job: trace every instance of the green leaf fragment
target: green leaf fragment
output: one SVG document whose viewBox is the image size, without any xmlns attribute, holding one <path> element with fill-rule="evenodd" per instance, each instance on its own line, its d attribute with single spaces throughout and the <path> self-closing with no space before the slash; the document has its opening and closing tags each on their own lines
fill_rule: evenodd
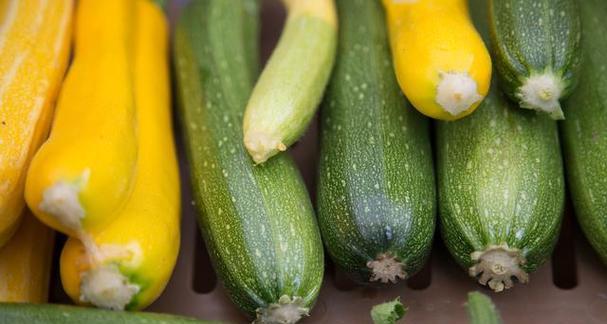
<svg viewBox="0 0 607 324">
<path fill-rule="evenodd" d="M 398 296 L 395 300 L 376 305 L 371 309 L 371 316 L 374 324 L 394 324 L 404 316 L 408 309 L 400 302 L 400 298 Z"/>
</svg>

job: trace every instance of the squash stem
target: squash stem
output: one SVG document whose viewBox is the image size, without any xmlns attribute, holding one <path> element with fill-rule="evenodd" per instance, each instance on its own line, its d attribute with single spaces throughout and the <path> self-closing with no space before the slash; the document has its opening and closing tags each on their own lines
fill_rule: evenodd
<svg viewBox="0 0 607 324">
<path fill-rule="evenodd" d="M 394 256 L 389 252 L 383 253 L 377 256 L 375 260 L 367 262 L 367 266 L 371 271 L 371 276 L 369 280 L 371 282 L 378 281 L 382 283 L 397 283 L 401 279 L 406 279 L 407 275 L 404 269 L 404 264 L 395 256 Z"/>
<path fill-rule="evenodd" d="M 438 85 L 435 100 L 444 110 L 453 116 L 456 116 L 469 109 L 475 103 L 483 99 L 483 97 L 478 92 L 477 82 L 467 73 L 461 73 L 443 72 L 440 76 L 441 79 Z"/>
<path fill-rule="evenodd" d="M 519 89 L 516 96 L 519 98 L 521 107 L 547 113 L 555 120 L 561 120 L 565 118 L 559 102 L 561 96 L 564 88 L 562 79 L 558 76 L 551 72 L 546 72 L 541 74 L 533 75 L 526 79 L 523 84 Z"/>
<path fill-rule="evenodd" d="M 114 310 L 123 310 L 130 303 L 132 299 L 140 290 L 140 286 L 130 283 L 127 277 L 122 274 L 116 265 L 112 264 L 108 264 L 93 268 L 85 272 L 82 277 L 80 301 L 85 302 L 89 302 L 96 306 Z"/>
<path fill-rule="evenodd" d="M 298 322 L 303 316 L 309 316 L 309 308 L 305 306 L 305 301 L 300 297 L 294 297 L 292 298 L 286 295 L 284 295 L 279 298 L 278 303 L 269 304 L 266 308 L 261 308 L 257 309 L 257 317 L 254 323 L 257 324 L 266 324 L 275 323 L 292 324 Z"/>
<path fill-rule="evenodd" d="M 500 292 L 513 286 L 512 277 L 516 278 L 520 283 L 527 283 L 529 279 L 527 273 L 520 267 L 525 264 L 525 260 L 519 249 L 509 248 L 506 243 L 499 245 L 492 245 L 488 247 L 483 251 L 476 251 L 471 254 L 471 258 L 476 264 L 469 268 L 469 276 L 476 277 L 480 275 L 478 282 L 483 285 L 487 285 L 496 292 Z"/>
<path fill-rule="evenodd" d="M 44 190 L 42 200 L 39 206 L 40 210 L 51 215 L 64 226 L 73 231 L 78 231 L 82 229 L 82 220 L 85 216 L 85 212 L 79 200 L 79 194 L 82 189 L 87 183 L 90 176 L 90 170 L 86 169 L 75 183 L 71 183 L 63 181 L 58 181 Z"/>
</svg>

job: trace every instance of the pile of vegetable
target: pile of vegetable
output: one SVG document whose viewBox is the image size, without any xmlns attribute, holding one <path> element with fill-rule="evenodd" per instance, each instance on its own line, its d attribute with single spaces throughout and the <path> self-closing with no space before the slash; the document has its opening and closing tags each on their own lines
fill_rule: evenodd
<svg viewBox="0 0 607 324">
<path fill-rule="evenodd" d="M 474 279 L 497 293 L 529 281 L 532 273 L 550 257 L 559 234 L 564 205 L 566 179 L 580 225 L 602 260 L 607 263 L 607 80 L 604 59 L 607 55 L 607 3 L 603 0 L 379 0 L 282 0 L 288 15 L 280 39 L 265 67 L 259 67 L 259 0 L 192 0 L 183 10 L 170 41 L 163 1 L 130 0 L 8 0 L 0 5 L 0 281 L 0 321 L 41 323 L 64 322 L 199 323 L 193 319 L 127 311 L 144 309 L 161 295 L 176 264 L 180 241 L 180 183 L 172 126 L 169 64 L 173 64 L 179 131 L 183 139 L 200 229 L 214 268 L 233 303 L 255 323 L 294 323 L 311 314 L 322 285 L 326 250 L 333 263 L 358 284 L 385 287 L 408 279 L 422 268 L 430 253 L 436 225 L 452 257 Z M 303 136 L 320 106 L 321 127 L 316 209 L 288 150 Z M 76 304 L 109 309 L 99 310 L 67 306 L 12 304 L 46 302 L 55 230 L 68 236 L 59 261 L 62 287 Z M 470 294 L 469 313 L 478 323 L 501 322 L 489 299 L 479 293 Z M 372 319 L 379 323 L 394 323 L 407 311 L 397 300 L 373 308 Z"/>
<path fill-rule="evenodd" d="M 177 258 L 180 239 L 180 199 L 178 170 L 171 126 L 168 57 L 168 25 L 161 7 L 148 0 L 127 1 L 119 0 L 80 0 L 76 8 L 72 0 L 51 1 L 11 0 L 2 5 L 3 29 L 1 37 L 4 76 L 2 87 L 2 156 L 0 167 L 2 177 L 1 244 L 16 231 L 0 252 L 0 276 L 7 282 L 1 286 L 2 302 L 46 302 L 47 296 L 53 237 L 50 227 L 69 236 L 61 254 L 60 269 L 63 288 L 75 303 L 120 310 L 145 308 L 158 297 L 168 282 Z M 74 40 L 72 58 L 68 68 L 72 32 Z M 20 228 L 17 219 L 20 214 L 25 215 Z M 31 211 L 24 210 L 24 200 Z"/>
</svg>

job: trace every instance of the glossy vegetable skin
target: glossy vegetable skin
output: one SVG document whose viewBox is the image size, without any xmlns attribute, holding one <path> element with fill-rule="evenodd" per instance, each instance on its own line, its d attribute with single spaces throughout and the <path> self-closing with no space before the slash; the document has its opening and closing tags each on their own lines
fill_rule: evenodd
<svg viewBox="0 0 607 324">
<path fill-rule="evenodd" d="M 491 59 L 483 41 L 470 20 L 466 0 L 418 0 L 412 1 L 382 0 L 386 11 L 386 20 L 389 32 L 395 72 L 402 91 L 416 109 L 425 115 L 440 120 L 457 120 L 470 114 L 476 109 L 488 92 L 491 80 Z"/>
<path fill-rule="evenodd" d="M 586 236 L 605 264 L 607 264 L 607 105 L 607 66 L 605 59 L 607 52 L 607 29 L 603 20 L 607 12 L 607 3 L 600 0 L 584 0 L 579 3 L 584 27 L 583 44 L 585 56 L 581 74 L 580 85 L 570 98 L 564 102 L 564 110 L 567 117 L 565 121 L 561 122 L 560 128 L 563 141 L 565 162 L 569 188 L 571 192 L 576 216 Z"/>
<path fill-rule="evenodd" d="M 25 211 L 18 230 L 8 243 L 0 249 L 0 302 L 17 302 L 44 303 L 48 300 L 49 283 L 51 272 L 52 255 L 54 243 L 54 232 L 36 219 L 29 211 Z"/>
<path fill-rule="evenodd" d="M 559 101 L 571 94 L 579 78 L 582 53 L 581 42 L 581 24 L 577 0 L 541 0 L 537 1 L 519 0 L 490 0 L 489 5 L 489 25 L 496 68 L 501 81 L 500 86 L 511 99 L 519 103 L 522 108 L 532 109 L 549 114 L 554 119 L 563 119 L 564 117 Z"/>
<path fill-rule="evenodd" d="M 180 240 L 180 194 L 178 168 L 173 138 L 170 104 L 170 90 L 168 60 L 168 25 L 162 9 L 149 0 L 138 0 L 136 9 L 137 37 L 134 46 L 134 75 L 138 138 L 138 157 L 133 192 L 122 209 L 111 224 L 101 230 L 90 233 L 90 242 L 81 242 L 75 238 L 70 238 L 64 247 L 61 257 L 61 278 L 65 291 L 77 303 L 90 303 L 103 308 L 136 310 L 144 308 L 153 302 L 162 292 L 169 280 L 178 256 Z"/>
<path fill-rule="evenodd" d="M 476 113 L 468 118 L 454 123 L 441 122 L 436 125 L 436 142 L 439 209 L 442 235 L 449 250 L 459 264 L 468 269 L 471 276 L 478 276 L 480 284 L 487 284 L 497 292 L 512 287 L 514 278 L 521 282 L 527 282 L 529 274 L 549 258 L 559 233 L 564 203 L 564 177 L 556 124 L 549 116 L 519 109 L 499 91 L 496 83 Z M 487 7 L 482 0 L 471 1 L 477 24 L 482 27 Z"/>
<path fill-rule="evenodd" d="M 243 124 L 244 144 L 255 163 L 262 163 L 287 148 L 301 137 L 307 128 L 320 102 L 333 66 L 337 41 L 337 19 L 333 0 L 283 0 L 288 12 L 288 16 L 280 39 L 258 80 L 250 97 L 245 111 Z"/>
<path fill-rule="evenodd" d="M 243 312 L 263 323 L 278 321 L 293 323 L 309 312 L 320 289 L 324 268 L 322 244 L 311 204 L 303 182 L 292 160 L 284 153 L 257 167 L 249 156 L 242 142 L 242 120 L 245 107 L 257 73 L 258 33 L 258 15 L 256 1 L 244 0 L 227 2 L 222 0 L 195 1 L 185 8 L 176 28 L 173 55 L 180 102 L 180 114 L 190 168 L 194 199 L 203 236 L 216 272 L 226 288 L 231 299 Z M 283 317 L 285 308 L 292 310 Z"/>
<path fill-rule="evenodd" d="M 325 245 L 334 262 L 354 279 L 360 282 L 394 283 L 411 276 L 421 268 L 430 250 L 435 224 L 435 185 L 427 119 L 411 108 L 401 93 L 393 72 L 383 12 L 381 4 L 370 1 L 337 0 L 337 6 L 340 19 L 337 63 L 325 97 L 322 109 L 321 145 L 318 192 L 318 218 Z"/>
<path fill-rule="evenodd" d="M 72 26 L 72 13 L 74 4 L 72 0 L 5 0 L 0 7 L 0 23 L 2 27 L 0 34 L 0 118 L 0 247 L 4 245 L 18 228 L 25 203 L 23 195 L 27 170 L 33 156 L 48 134 L 51 123 L 56 98 L 68 64 Z"/>
<path fill-rule="evenodd" d="M 218 324 L 221 322 L 197 320 L 192 318 L 163 314 L 144 312 L 136 312 L 112 311 L 63 305 L 50 304 L 40 305 L 2 303 L 0 306 L 0 323 L 17 323 L 40 324 L 104 324 L 108 323 L 121 324 Z"/>
<path fill-rule="evenodd" d="M 28 172 L 25 194 L 27 204 L 37 217 L 46 224 L 71 236 L 82 237 L 89 231 L 99 230 L 113 221 L 132 191 L 132 183 L 137 157 L 136 119 L 132 73 L 135 5 L 136 1 L 110 0 L 82 0 L 78 2 L 75 19 L 75 44 L 73 60 L 60 93 L 50 136 L 35 155 Z"/>
</svg>

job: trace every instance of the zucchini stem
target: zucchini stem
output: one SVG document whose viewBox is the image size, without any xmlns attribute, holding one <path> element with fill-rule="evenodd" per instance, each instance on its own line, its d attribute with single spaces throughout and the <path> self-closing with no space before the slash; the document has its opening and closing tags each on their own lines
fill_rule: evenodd
<svg viewBox="0 0 607 324">
<path fill-rule="evenodd" d="M 371 276 L 369 279 L 370 282 L 378 281 L 382 283 L 397 283 L 401 279 L 406 279 L 407 275 L 404 269 L 404 265 L 397 257 L 392 255 L 389 251 L 381 254 L 377 256 L 375 260 L 369 261 L 367 262 L 367 266 L 371 271 Z"/>
<path fill-rule="evenodd" d="M 257 324 L 272 324 L 276 323 L 285 324 L 292 324 L 298 322 L 303 316 L 309 316 L 309 308 L 305 306 L 305 301 L 300 297 L 294 297 L 292 298 L 286 295 L 284 295 L 279 298 L 278 303 L 273 303 L 264 308 L 257 309 L 257 317 L 254 323 Z"/>
<path fill-rule="evenodd" d="M 445 111 L 454 116 L 456 116 L 467 110 L 475 103 L 483 99 L 483 97 L 478 92 L 476 81 L 466 72 L 460 72 L 456 73 L 452 72 L 447 73 L 443 72 L 439 75 L 441 79 L 437 87 L 436 101 Z"/>
<path fill-rule="evenodd" d="M 512 276 L 522 283 L 527 283 L 529 279 L 527 273 L 520 267 L 525 264 L 525 259 L 521 254 L 520 250 L 513 248 L 509 248 L 506 243 L 499 245 L 492 245 L 488 247 L 483 251 L 476 251 L 471 254 L 471 258 L 476 264 L 469 268 L 469 276 L 476 277 L 480 275 L 478 282 L 483 285 L 487 285 L 496 292 L 500 292 L 513 286 Z"/>
<path fill-rule="evenodd" d="M 518 90 L 517 95 L 520 101 L 520 106 L 524 108 L 531 109 L 550 114 L 551 118 L 558 120 L 564 119 L 564 114 L 561 108 L 559 101 L 564 88 L 561 78 L 551 72 L 546 72 L 542 74 L 533 75 L 526 79 L 523 84 Z"/>
</svg>

